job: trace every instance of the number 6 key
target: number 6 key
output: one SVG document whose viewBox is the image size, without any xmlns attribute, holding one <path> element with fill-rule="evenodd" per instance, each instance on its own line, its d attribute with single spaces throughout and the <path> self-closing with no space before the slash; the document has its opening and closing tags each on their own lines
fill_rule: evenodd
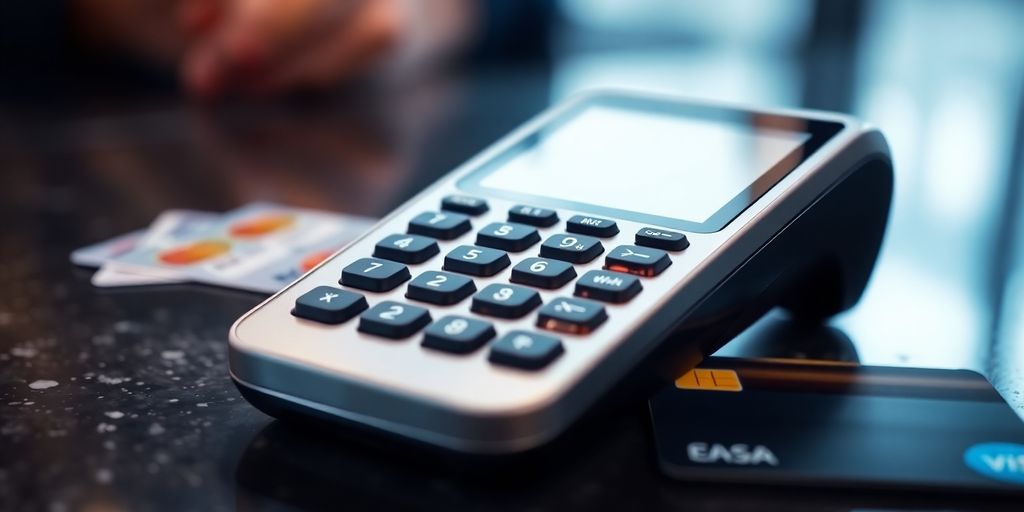
<svg viewBox="0 0 1024 512">
<path fill-rule="evenodd" d="M 540 258 L 526 258 L 515 266 L 511 271 L 510 281 L 517 283 L 548 289 L 553 289 L 561 287 L 576 277 L 576 272 L 572 265 L 564 261 Z"/>
</svg>

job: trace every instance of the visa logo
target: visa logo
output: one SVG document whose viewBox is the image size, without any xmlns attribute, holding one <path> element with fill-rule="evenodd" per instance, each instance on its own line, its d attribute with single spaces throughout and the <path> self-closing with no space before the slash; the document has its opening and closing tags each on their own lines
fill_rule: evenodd
<svg viewBox="0 0 1024 512">
<path fill-rule="evenodd" d="M 1009 483 L 1024 484 L 1024 445 L 1009 443 L 982 443 L 970 447 L 964 454 L 964 463 L 975 472 L 983 476 Z"/>
<path fill-rule="evenodd" d="M 1004 472 L 1020 472 L 1024 471 L 1024 455 L 997 454 L 995 455 L 982 455 L 981 459 L 991 471 L 998 473 Z"/>
<path fill-rule="evenodd" d="M 766 464 L 772 466 L 779 466 L 779 460 L 770 449 L 762 445 L 751 446 L 743 443 L 727 445 L 716 443 L 691 442 L 687 446 L 687 455 L 690 461 L 703 464 L 722 463 L 733 465 L 752 465 Z"/>
</svg>

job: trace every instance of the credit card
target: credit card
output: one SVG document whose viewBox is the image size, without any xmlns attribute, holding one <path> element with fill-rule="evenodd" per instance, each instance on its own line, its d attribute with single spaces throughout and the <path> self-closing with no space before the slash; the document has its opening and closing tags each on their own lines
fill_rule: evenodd
<svg viewBox="0 0 1024 512">
<path fill-rule="evenodd" d="M 74 250 L 70 256 L 71 262 L 77 265 L 96 268 L 100 267 L 106 262 L 120 255 L 130 252 L 145 235 L 148 230 L 140 229 Z"/>
<path fill-rule="evenodd" d="M 169 247 L 205 231 L 219 219 L 220 215 L 215 213 L 191 210 L 167 210 L 157 217 L 132 249 L 107 259 L 102 266 L 91 278 L 91 283 L 98 287 L 118 287 L 177 283 L 189 281 L 186 277 L 155 274 L 144 269 L 136 268 L 120 269 L 117 264 L 118 258 L 129 257 L 131 253 Z"/>
<path fill-rule="evenodd" d="M 274 293 L 375 224 L 375 219 L 289 207 L 268 203 L 253 203 L 228 213 L 206 228 L 174 243 L 130 252 L 115 259 L 112 263 L 118 271 L 142 273 L 265 293 Z"/>
<path fill-rule="evenodd" d="M 153 276 L 129 272 L 123 272 L 112 268 L 102 267 L 92 275 L 90 281 L 93 286 L 104 288 L 111 287 L 122 287 L 180 283 L 188 281 L 182 278 L 174 278 L 158 276 Z"/>
<path fill-rule="evenodd" d="M 660 468 L 668 475 L 682 480 L 787 484 L 811 486 L 860 486 L 1024 493 L 1024 424 L 982 375 L 966 370 L 878 367 L 794 360 L 757 360 L 710 358 L 653 397 L 649 404 Z"/>
</svg>

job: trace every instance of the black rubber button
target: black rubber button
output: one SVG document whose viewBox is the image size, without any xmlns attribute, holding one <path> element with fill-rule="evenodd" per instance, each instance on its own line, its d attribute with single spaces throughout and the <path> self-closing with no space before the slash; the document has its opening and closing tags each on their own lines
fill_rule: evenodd
<svg viewBox="0 0 1024 512">
<path fill-rule="evenodd" d="M 477 276 L 492 276 L 510 265 L 510 259 L 507 253 L 500 250 L 469 245 L 462 245 L 449 252 L 445 257 L 443 268 L 450 271 Z"/>
<path fill-rule="evenodd" d="M 412 277 L 406 265 L 382 259 L 374 258 L 361 258 L 343 269 L 340 281 L 342 285 L 349 286 L 375 292 L 383 292 L 391 290 Z"/>
<path fill-rule="evenodd" d="M 585 263 L 591 261 L 605 251 L 600 241 L 589 236 L 572 234 L 560 234 L 552 236 L 545 240 L 540 249 L 540 255 L 544 257 L 553 258 L 574 263 Z"/>
<path fill-rule="evenodd" d="M 642 290 L 642 285 L 637 277 L 623 273 L 600 270 L 591 270 L 586 273 L 577 281 L 574 294 L 581 297 L 616 303 L 628 302 Z"/>
<path fill-rule="evenodd" d="M 611 237 L 619 233 L 619 229 L 615 221 L 608 219 L 579 215 L 575 215 L 567 221 L 566 228 L 567 232 L 602 237 Z"/>
<path fill-rule="evenodd" d="M 489 207 L 486 201 L 482 199 L 470 196 L 460 195 L 453 195 L 443 198 L 441 205 L 442 210 L 457 212 L 472 215 L 479 215 L 488 211 Z"/>
<path fill-rule="evenodd" d="M 564 351 L 561 341 L 557 338 L 526 331 L 516 331 L 508 333 L 492 344 L 488 359 L 491 363 L 528 370 L 537 370 L 546 366 L 559 357 Z"/>
<path fill-rule="evenodd" d="M 416 216 L 408 224 L 408 233 L 423 235 L 443 240 L 451 240 L 467 232 L 472 228 L 467 216 L 459 213 L 447 212 L 425 212 Z"/>
<path fill-rule="evenodd" d="M 604 306 L 596 302 L 582 299 L 568 298 L 557 298 L 543 306 L 538 313 L 537 325 L 545 329 L 574 334 L 587 334 L 591 332 L 608 318 Z"/>
<path fill-rule="evenodd" d="M 541 304 L 541 299 L 537 291 L 516 285 L 500 284 L 491 284 L 473 296 L 471 310 L 476 313 L 503 318 L 519 318 L 525 315 Z"/>
<path fill-rule="evenodd" d="M 364 295 L 329 286 L 318 286 L 298 298 L 292 312 L 295 316 L 323 323 L 334 324 L 342 323 L 350 319 L 366 309 L 368 305 Z"/>
<path fill-rule="evenodd" d="M 536 258 L 527 258 L 513 267 L 510 278 L 511 282 L 549 289 L 559 288 L 572 280 L 577 274 L 572 265 L 566 262 L 552 259 Z"/>
<path fill-rule="evenodd" d="M 373 256 L 403 263 L 416 264 L 424 262 L 440 252 L 436 239 L 424 236 L 411 234 L 395 234 L 387 237 L 376 244 Z"/>
<path fill-rule="evenodd" d="M 658 249 L 641 247 L 630 245 L 624 245 L 615 248 L 606 257 L 604 268 L 608 270 L 649 277 L 659 274 L 672 263 L 666 252 Z"/>
<path fill-rule="evenodd" d="M 389 338 L 396 339 L 405 338 L 411 336 L 431 322 L 429 311 L 423 308 L 391 301 L 384 301 L 366 311 L 360 316 L 359 331 Z"/>
<path fill-rule="evenodd" d="M 493 223 L 486 226 L 478 232 L 476 243 L 478 245 L 514 252 L 520 252 L 532 246 L 540 241 L 540 236 L 535 228 L 521 224 L 513 223 Z"/>
<path fill-rule="evenodd" d="M 459 316 L 447 316 L 429 325 L 425 330 L 422 345 L 429 348 L 460 354 L 472 352 L 476 350 L 496 335 L 493 325 L 486 321 Z"/>
<path fill-rule="evenodd" d="M 637 232 L 635 236 L 635 243 L 638 245 L 655 248 L 674 251 L 678 251 L 686 249 L 689 245 L 689 241 L 684 233 L 666 230 L 658 228 L 644 227 Z"/>
<path fill-rule="evenodd" d="M 525 205 L 517 205 L 510 208 L 508 215 L 509 222 L 516 222 L 541 227 L 548 227 L 553 225 L 558 222 L 558 214 L 553 210 Z"/>
<path fill-rule="evenodd" d="M 476 287 L 472 279 L 461 275 L 439 271 L 427 271 L 418 276 L 410 282 L 405 296 L 408 298 L 440 305 L 450 305 L 461 301 L 476 291 Z"/>
</svg>

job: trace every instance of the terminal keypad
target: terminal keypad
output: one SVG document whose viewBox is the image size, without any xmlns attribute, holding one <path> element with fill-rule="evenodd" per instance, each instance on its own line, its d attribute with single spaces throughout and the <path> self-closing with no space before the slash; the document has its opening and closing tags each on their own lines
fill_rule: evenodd
<svg viewBox="0 0 1024 512">
<path fill-rule="evenodd" d="M 407 233 L 394 233 L 378 241 L 371 257 L 358 258 L 342 268 L 339 282 L 344 288 L 317 286 L 298 297 L 292 315 L 323 324 L 338 325 L 359 316 L 358 330 L 374 337 L 401 340 L 422 332 L 421 345 L 444 357 L 463 357 L 489 344 L 488 362 L 515 371 L 539 371 L 558 359 L 567 350 L 559 336 L 584 336 L 602 327 L 614 313 L 604 306 L 628 303 L 644 289 L 643 281 L 662 273 L 672 262 L 667 251 L 682 251 L 690 245 L 684 233 L 646 226 L 635 234 L 632 244 L 616 245 L 608 252 L 600 239 L 622 240 L 616 220 L 586 215 L 573 215 L 559 227 L 558 211 L 527 205 L 517 205 L 509 209 L 507 221 L 491 222 L 473 232 L 470 215 L 486 219 L 489 206 L 483 198 L 452 194 L 442 199 L 439 212 L 420 212 L 409 219 Z M 543 333 L 519 329 L 502 332 L 502 322 L 534 315 L 531 322 Z M 407 281 L 405 298 L 421 305 L 392 300 L 375 300 L 373 294 L 391 291 Z M 471 297 L 470 314 L 445 314 L 440 308 L 451 307 Z M 574 286 L 545 304 L 537 290 L 556 290 L 575 282 Z M 604 254 L 603 268 L 578 274 L 576 267 L 593 261 Z M 534 248 L 542 239 L 541 229 L 546 232 L 544 241 L 529 254 L 511 256 Z M 476 279 L 490 280 L 478 289 Z M 347 288 L 371 292 L 366 296 Z M 430 308 L 438 309 L 435 321 Z M 507 271 L 507 279 L 496 276 Z M 415 279 L 408 265 L 416 269 Z"/>
</svg>

